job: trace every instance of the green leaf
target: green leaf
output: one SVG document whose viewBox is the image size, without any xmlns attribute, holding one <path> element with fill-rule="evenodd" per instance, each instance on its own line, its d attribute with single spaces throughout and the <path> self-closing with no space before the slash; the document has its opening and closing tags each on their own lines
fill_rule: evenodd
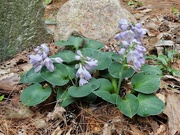
<svg viewBox="0 0 180 135">
<path fill-rule="evenodd" d="M 88 103 L 93 103 L 97 98 L 97 96 L 93 93 L 91 93 L 85 97 L 82 98 L 82 100 Z"/>
<path fill-rule="evenodd" d="M 52 55 L 51 58 L 53 58 L 60 57 L 63 61 L 64 62 L 69 63 L 73 61 L 75 61 L 75 55 L 72 51 L 68 50 L 64 50 L 59 53 L 55 55 Z"/>
<path fill-rule="evenodd" d="M 130 6 L 135 5 L 135 2 L 133 1 L 129 1 L 127 5 Z"/>
<path fill-rule="evenodd" d="M 75 86 L 71 86 L 68 90 L 69 95 L 76 98 L 84 97 L 89 95 L 92 91 L 97 89 L 99 86 L 99 85 L 96 81 L 95 79 L 91 79 L 88 84 L 86 84 L 82 86 L 77 87 Z"/>
<path fill-rule="evenodd" d="M 100 49 L 105 46 L 104 45 L 103 43 L 96 40 L 91 39 L 87 38 L 85 39 L 86 41 L 84 45 L 84 48 L 91 48 L 96 49 Z"/>
<path fill-rule="evenodd" d="M 75 101 L 75 98 L 71 97 L 68 92 L 67 90 L 63 90 L 59 88 L 57 91 L 57 101 L 58 101 L 60 106 L 65 107 L 69 105 L 70 104 Z"/>
<path fill-rule="evenodd" d="M 51 3 L 53 1 L 51 0 L 44 0 L 44 4 L 46 5 Z"/>
<path fill-rule="evenodd" d="M 132 77 L 131 83 L 132 81 L 133 88 L 134 90 L 145 94 L 149 94 L 153 93 L 158 90 L 158 89 L 160 86 L 160 78 L 159 76 L 154 74 L 153 75 L 149 74 L 140 73 L 136 74 Z"/>
<path fill-rule="evenodd" d="M 61 64 L 57 64 L 59 63 L 55 64 L 54 63 L 55 70 L 52 72 L 50 72 L 47 68 L 43 67 L 41 70 L 41 76 L 47 81 L 53 85 L 62 86 L 68 83 L 69 82 L 68 78 L 69 72 L 68 74 L 68 70 L 65 65 Z"/>
<path fill-rule="evenodd" d="M 64 46 L 62 47 L 67 46 L 73 46 L 77 49 L 82 45 L 83 41 L 83 39 L 79 37 L 71 36 L 70 36 L 67 41 L 63 41 L 65 40 L 55 42 L 55 44 L 59 46 Z"/>
<path fill-rule="evenodd" d="M 149 59 L 156 60 L 158 58 L 154 55 L 148 55 L 150 56 L 145 55 L 144 57 L 146 60 Z"/>
<path fill-rule="evenodd" d="M 174 55 L 177 53 L 173 50 L 169 50 L 167 55 L 168 57 L 168 59 L 172 60 Z"/>
<path fill-rule="evenodd" d="M 172 74 L 175 76 L 179 76 L 180 78 L 180 72 L 174 69 L 172 69 Z"/>
<path fill-rule="evenodd" d="M 4 99 L 4 95 L 1 95 L 0 97 L 0 101 L 2 101 Z"/>
<path fill-rule="evenodd" d="M 76 76 L 76 70 L 74 66 L 75 65 L 66 65 L 66 67 L 68 70 L 68 76 L 70 80 L 71 78 L 71 80 L 75 78 Z"/>
<path fill-rule="evenodd" d="M 151 115 L 157 115 L 159 114 L 164 110 L 165 106 L 164 102 L 158 98 L 153 95 L 149 95 L 141 94 L 142 93 L 138 94 L 139 106 L 140 104 L 139 109 L 137 113 L 138 115 L 143 117 Z"/>
<path fill-rule="evenodd" d="M 168 66 L 167 60 L 167 56 L 166 56 L 162 54 L 158 56 L 157 60 L 162 64 L 165 66 Z"/>
<path fill-rule="evenodd" d="M 108 70 L 112 77 L 113 76 L 115 78 L 120 78 L 122 75 L 123 80 L 125 78 L 129 78 L 130 77 L 134 74 L 134 70 L 131 68 L 126 69 L 122 69 L 123 67 L 123 65 L 117 62 L 115 62 L 111 63 L 111 64 L 108 69 Z"/>
<path fill-rule="evenodd" d="M 20 81 L 22 83 L 34 83 L 41 82 L 45 81 L 41 76 L 40 72 L 36 73 L 35 71 L 34 73 L 34 68 L 31 68 L 28 72 L 23 75 Z"/>
<path fill-rule="evenodd" d="M 88 56 L 93 58 L 97 60 L 98 60 L 98 64 L 95 68 L 95 70 L 103 70 L 107 68 L 108 68 L 112 61 L 111 60 L 108 56 L 104 54 L 100 51 L 93 49 L 85 48 L 82 50 L 82 54 L 87 57 Z"/>
<path fill-rule="evenodd" d="M 132 94 L 127 94 L 125 98 L 126 99 L 122 99 L 120 96 L 117 100 L 117 103 L 116 103 L 119 110 L 125 115 L 131 118 L 138 112 L 139 106 L 139 102 L 137 98 L 137 97 Z"/>
<path fill-rule="evenodd" d="M 101 79 L 97 79 L 97 83 L 100 84 L 100 87 L 97 89 L 93 91 L 92 92 L 96 95 L 104 100 L 113 104 L 117 103 L 116 102 L 116 98 L 114 94 L 113 96 L 111 93 L 113 91 L 113 87 L 110 81 L 106 79 L 102 78 Z"/>
<path fill-rule="evenodd" d="M 27 88 L 23 90 L 22 94 L 20 95 L 20 99 L 23 104 L 27 106 L 34 106 L 44 101 L 51 95 L 51 91 L 52 91 L 50 87 L 49 86 L 45 88 L 44 88 L 38 83 L 36 83 L 32 85 L 27 87 Z"/>
<path fill-rule="evenodd" d="M 119 55 L 119 54 L 113 53 L 115 54 L 112 54 L 111 58 L 117 62 L 122 62 L 122 58 L 123 60 L 122 56 Z"/>
<path fill-rule="evenodd" d="M 154 74 L 161 75 L 162 73 L 161 69 L 157 66 L 152 65 L 148 65 L 147 64 L 143 65 L 141 69 L 144 73 L 149 74 Z"/>
</svg>

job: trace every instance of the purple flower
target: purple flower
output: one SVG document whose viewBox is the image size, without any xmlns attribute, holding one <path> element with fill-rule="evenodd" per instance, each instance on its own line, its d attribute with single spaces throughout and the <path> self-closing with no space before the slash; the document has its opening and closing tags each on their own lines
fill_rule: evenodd
<svg viewBox="0 0 180 135">
<path fill-rule="evenodd" d="M 85 68 L 88 70 L 92 70 L 97 66 L 98 62 L 97 60 L 92 59 L 88 61 L 85 61 L 86 65 L 85 63 Z"/>
<path fill-rule="evenodd" d="M 84 57 L 83 56 L 80 50 L 77 50 L 76 54 L 77 53 L 80 57 Z"/>
<path fill-rule="evenodd" d="M 33 50 L 39 54 L 45 53 L 48 54 L 49 52 L 49 47 L 48 49 L 47 44 L 41 44 L 41 45 L 36 47 L 36 48 Z"/>
<path fill-rule="evenodd" d="M 58 57 L 59 58 L 51 58 L 51 60 L 53 60 L 58 63 L 62 63 L 64 61 L 62 59 Z"/>
<path fill-rule="evenodd" d="M 120 49 L 122 50 L 118 51 L 119 56 L 120 55 L 124 55 L 126 53 L 126 49 L 122 48 Z"/>
<path fill-rule="evenodd" d="M 29 55 L 30 61 L 30 62 L 35 70 L 35 72 L 39 72 L 43 66 L 42 62 L 43 64 L 43 57 L 41 55 L 37 54 L 35 55 Z"/>
<path fill-rule="evenodd" d="M 146 48 L 145 47 L 140 45 L 136 45 L 135 49 L 136 47 L 136 51 L 137 50 L 142 53 L 146 51 Z"/>
<path fill-rule="evenodd" d="M 88 81 L 86 79 L 82 78 L 80 78 L 79 82 L 79 86 L 83 86 L 83 85 L 88 83 Z"/>
<path fill-rule="evenodd" d="M 129 25 L 127 20 L 123 19 L 122 18 L 119 22 L 119 29 L 120 27 L 123 31 L 127 30 L 127 29 Z"/>
<path fill-rule="evenodd" d="M 75 59 L 78 60 L 82 60 L 83 56 L 80 50 L 76 50 L 78 51 L 76 53 L 79 55 L 75 55 Z"/>
<path fill-rule="evenodd" d="M 75 60 L 81 60 L 82 59 L 81 56 L 77 55 L 75 55 Z"/>
<path fill-rule="evenodd" d="M 58 63 L 62 63 L 64 61 L 60 58 L 50 58 L 48 57 L 49 49 L 47 45 L 45 44 L 41 44 L 41 45 L 36 47 L 34 50 L 37 54 L 35 55 L 29 55 L 30 60 L 30 64 L 31 63 L 33 67 L 35 72 L 39 72 L 43 66 L 46 66 L 49 71 L 52 72 L 54 71 L 54 67 L 53 63 L 52 59 L 53 60 Z"/>
<path fill-rule="evenodd" d="M 121 39 L 120 33 L 119 33 L 115 35 L 114 39 L 118 40 L 117 41 Z"/>
<path fill-rule="evenodd" d="M 136 71 L 140 71 L 141 66 L 145 63 L 145 60 L 143 56 L 143 53 L 139 52 L 136 50 L 132 50 L 127 54 L 126 59 L 127 57 L 127 63 L 133 62 L 133 69 Z"/>
<path fill-rule="evenodd" d="M 76 74 L 76 77 L 79 78 L 83 78 L 87 80 L 90 80 L 92 78 L 91 74 L 87 71 L 85 67 L 80 64 L 79 63 L 79 68 Z"/>
<path fill-rule="evenodd" d="M 143 56 L 143 54 L 146 50 L 146 48 L 142 46 L 142 37 L 146 34 L 147 30 L 146 29 L 142 29 L 142 24 L 140 23 L 135 24 L 135 25 L 131 23 L 128 23 L 128 21 L 124 19 L 121 19 L 119 22 L 119 28 L 123 31 L 115 35 L 115 39 L 120 41 L 122 45 L 122 47 L 120 51 L 118 53 L 119 55 L 123 55 L 126 56 L 127 63 L 131 63 L 134 65 L 132 66 L 135 71 L 139 71 L 141 67 L 145 62 L 145 60 Z"/>
<path fill-rule="evenodd" d="M 54 71 L 54 67 L 53 62 L 50 58 L 47 57 L 43 62 L 43 66 L 44 64 L 50 72 L 53 72 Z"/>
<path fill-rule="evenodd" d="M 92 77 L 89 71 L 93 70 L 98 63 L 98 61 L 90 57 L 87 57 L 83 56 L 80 50 L 77 50 L 77 55 L 75 55 L 75 59 L 79 61 L 80 61 L 80 63 L 75 65 L 75 69 L 78 69 L 76 73 L 76 77 L 79 78 L 80 78 L 79 83 L 80 87 L 81 86 L 88 83 L 88 82 Z"/>
<path fill-rule="evenodd" d="M 79 69 L 77 70 L 76 77 L 81 79 L 79 81 L 79 86 L 81 86 L 88 83 L 88 81 L 92 78 L 91 74 L 87 71 L 85 67 L 80 64 L 75 66 L 77 68 L 78 65 Z"/>
<path fill-rule="evenodd" d="M 81 60 L 82 65 L 88 70 L 93 70 L 95 67 L 96 65 L 97 67 L 98 61 L 90 57 L 84 57 L 81 52 L 80 50 L 76 50 L 78 51 L 76 53 L 79 55 L 75 55 L 75 59 L 77 60 Z"/>
<path fill-rule="evenodd" d="M 141 42 L 142 37 L 148 32 L 146 31 L 148 30 L 144 29 L 141 28 L 142 24 L 139 23 L 134 26 L 132 26 L 132 30 L 135 34 L 135 39 L 140 42 Z"/>
<path fill-rule="evenodd" d="M 36 73 L 40 71 L 43 66 L 44 65 L 39 64 L 41 65 L 38 65 L 38 66 L 34 68 L 34 70 Z"/>
<path fill-rule="evenodd" d="M 34 64 L 43 60 L 42 56 L 38 54 L 34 55 L 30 55 L 29 54 L 30 62 L 33 66 Z"/>
</svg>

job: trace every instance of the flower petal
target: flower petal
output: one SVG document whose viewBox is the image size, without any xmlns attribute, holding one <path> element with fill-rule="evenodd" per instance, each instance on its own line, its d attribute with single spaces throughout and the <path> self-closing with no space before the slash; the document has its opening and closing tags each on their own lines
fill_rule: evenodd
<svg viewBox="0 0 180 135">
<path fill-rule="evenodd" d="M 82 78 L 80 78 L 79 82 L 79 86 L 83 86 L 83 85 L 88 83 L 88 81 L 86 79 Z"/>
</svg>

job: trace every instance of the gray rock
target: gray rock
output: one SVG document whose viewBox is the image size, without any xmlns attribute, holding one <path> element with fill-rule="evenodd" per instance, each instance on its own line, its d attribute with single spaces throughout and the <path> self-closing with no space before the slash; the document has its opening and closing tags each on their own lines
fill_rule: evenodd
<svg viewBox="0 0 180 135">
<path fill-rule="evenodd" d="M 71 34 L 74 30 L 89 38 L 95 39 L 101 41 L 101 42 L 105 42 L 107 41 L 114 36 L 117 31 L 119 31 L 118 26 L 118 21 L 123 18 L 126 19 L 131 22 L 136 22 L 136 20 L 133 15 L 124 8 L 120 4 L 119 0 L 85 0 L 87 1 L 81 0 L 70 0 L 64 4 L 59 10 L 57 14 L 57 28 L 54 36 L 55 40 L 55 41 L 67 39 Z"/>
<path fill-rule="evenodd" d="M 42 1 L 43 0 L 9 0 L 11 1 L 5 0 L 0 0 L 0 62 L 5 60 L 13 56 L 19 52 L 29 47 L 38 45 L 42 43 L 50 41 L 51 38 L 52 40 L 52 35 L 48 34 L 45 28 L 44 23 L 43 17 L 44 13 L 44 7 Z"/>
</svg>

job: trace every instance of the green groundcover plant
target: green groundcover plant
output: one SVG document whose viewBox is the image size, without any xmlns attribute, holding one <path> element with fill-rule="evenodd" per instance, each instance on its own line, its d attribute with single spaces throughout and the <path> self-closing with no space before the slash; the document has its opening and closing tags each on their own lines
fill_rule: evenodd
<svg viewBox="0 0 180 135">
<path fill-rule="evenodd" d="M 173 59 L 175 60 L 174 56 L 177 54 L 176 51 L 172 50 L 168 50 L 168 51 L 164 53 L 166 54 L 159 54 L 158 56 L 152 55 L 146 57 L 147 61 L 149 59 L 153 59 L 151 60 L 155 61 L 155 63 L 160 69 L 161 71 L 162 69 L 163 74 L 167 74 L 175 76 L 179 76 L 180 78 L 180 72 L 177 70 L 171 67 Z"/>
<path fill-rule="evenodd" d="M 119 46 L 121 49 L 117 52 L 106 52 L 102 51 L 104 44 L 95 40 L 83 37 L 70 36 L 67 41 L 62 40 L 54 43 L 58 46 L 61 46 L 67 48 L 62 51 L 48 57 L 49 49 L 46 44 L 42 44 L 34 49 L 35 54 L 29 56 L 32 67 L 27 73 L 22 76 L 21 81 L 23 83 L 28 83 L 29 85 L 26 89 L 25 88 L 20 96 L 21 102 L 28 106 L 34 106 L 43 102 L 52 94 L 56 94 L 56 98 L 59 105 L 65 107 L 77 100 L 82 100 L 91 103 L 98 98 L 100 98 L 112 104 L 115 104 L 120 111 L 125 115 L 131 118 L 135 115 L 143 116 L 156 115 L 162 112 L 165 106 L 163 102 L 153 94 L 160 88 L 160 81 L 162 74 L 161 70 L 155 66 L 145 64 L 144 53 L 146 49 L 142 44 L 142 39 L 147 30 L 140 27 L 142 27 L 141 23 L 135 24 L 129 23 L 124 19 L 119 20 L 119 27 L 122 33 L 118 33 L 114 38 L 120 42 Z M 123 96 L 122 93 L 124 89 L 127 90 Z"/>
</svg>

